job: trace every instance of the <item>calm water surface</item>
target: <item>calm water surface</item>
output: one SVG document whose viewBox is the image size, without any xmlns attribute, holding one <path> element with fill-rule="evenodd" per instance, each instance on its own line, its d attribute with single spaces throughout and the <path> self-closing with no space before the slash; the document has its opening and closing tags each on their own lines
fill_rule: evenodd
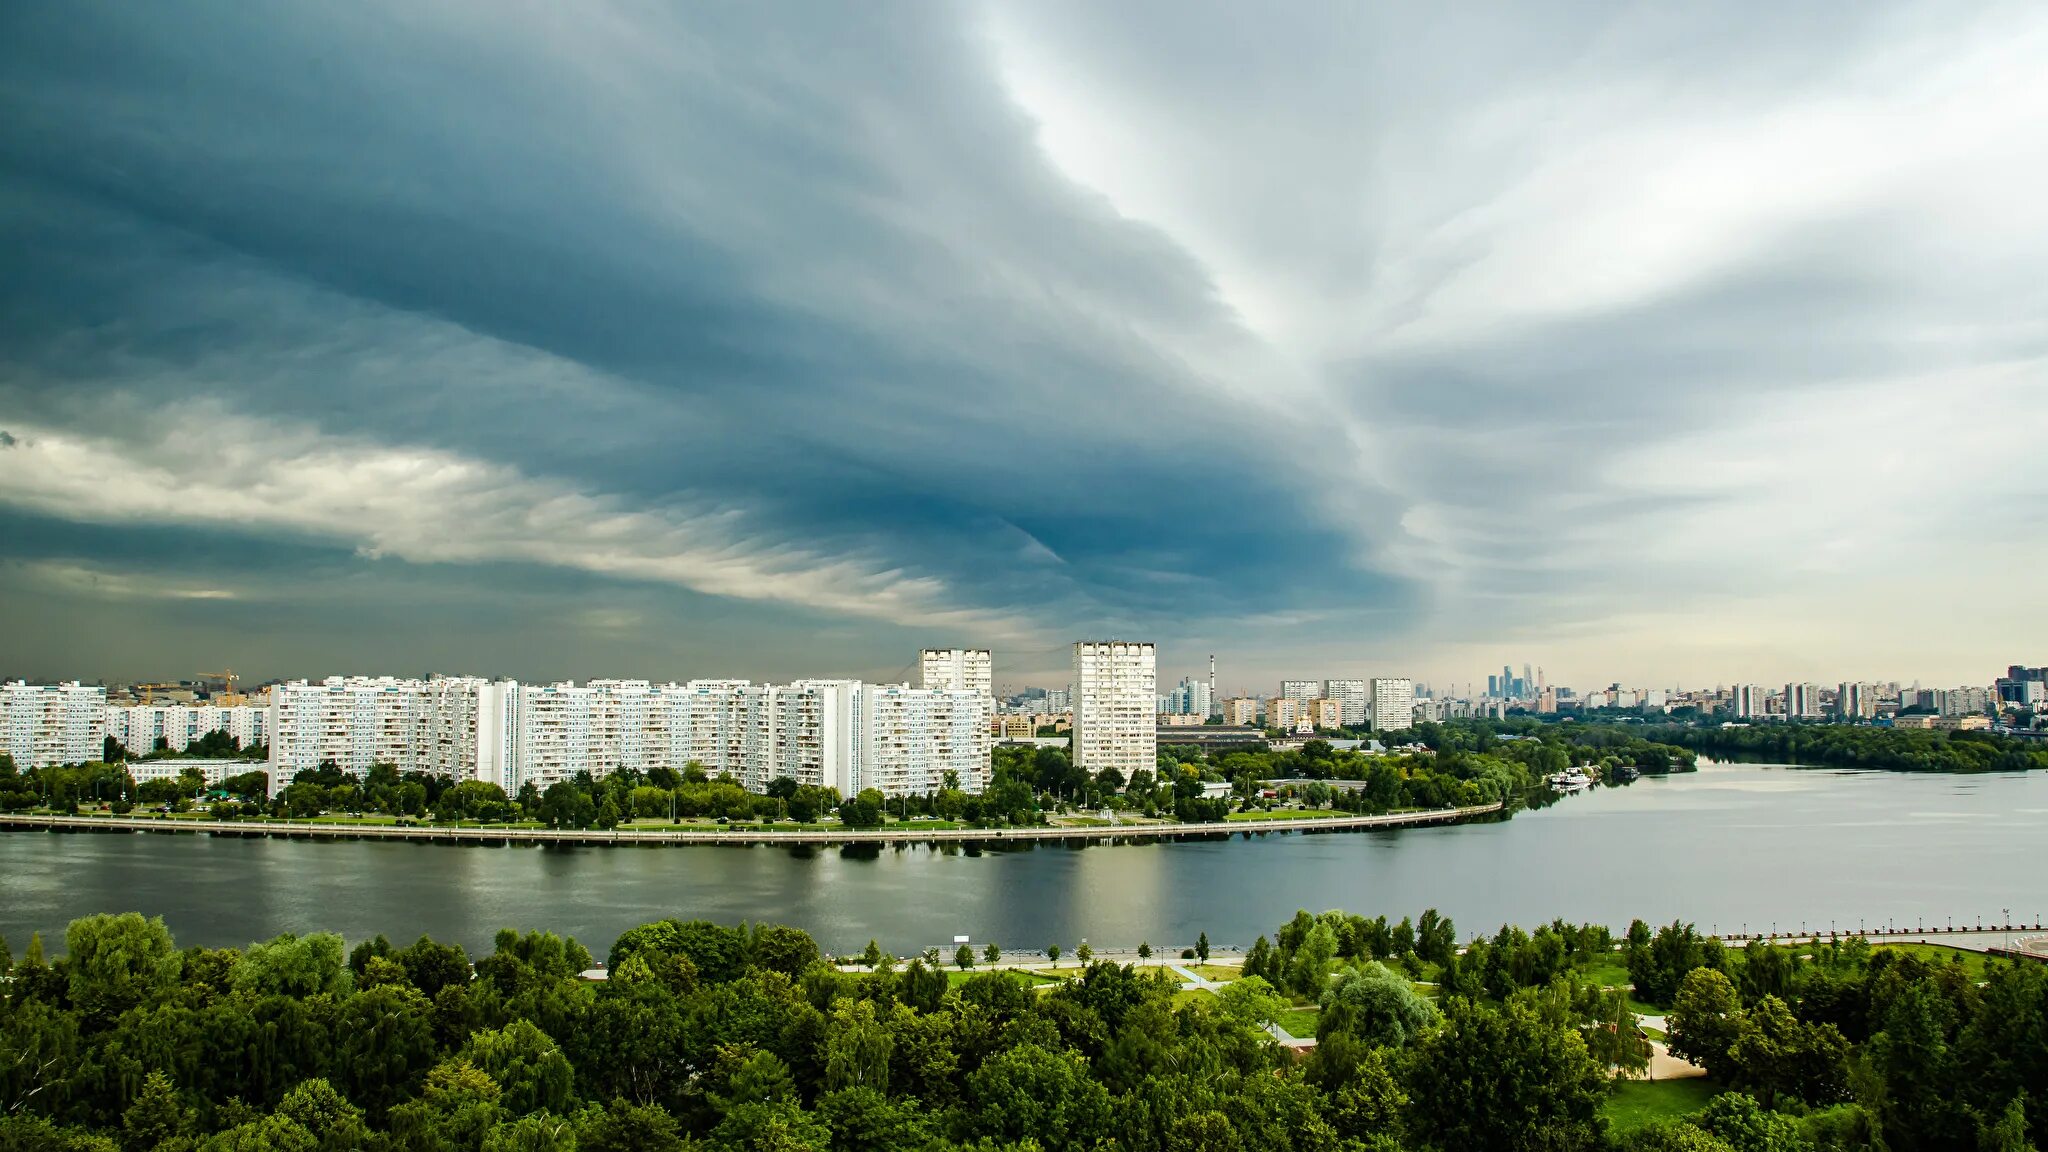
<svg viewBox="0 0 2048 1152">
<path fill-rule="evenodd" d="M 1750 765 L 1706 765 L 1700 772 L 1592 791 L 1501 823 L 1379 832 L 1235 835 L 1226 840 L 974 850 L 919 846 L 808 849 L 773 847 L 475 847 L 351 841 L 311 842 L 153 835 L 0 833 L 0 929 L 17 953 L 31 930 L 55 940 L 74 916 L 127 909 L 165 917 L 180 943 L 235 947 L 282 932 L 336 930 L 353 940 L 381 932 L 403 942 L 423 933 L 484 947 L 499 927 L 545 928 L 574 935 L 600 953 L 623 928 L 667 915 L 801 925 L 832 949 L 855 950 L 872 937 L 906 952 L 964 934 L 1021 949 L 1061 943 L 1186 945 L 1204 930 L 1216 944 L 1246 944 L 1302 907 L 1404 916 L 1433 905 L 1454 918 L 1462 935 L 1506 922 L 1684 920 L 1723 930 L 1866 924 L 1992 920 L 2005 908 L 2033 923 L 2048 910 L 2048 773 L 1951 776 L 1845 772 Z"/>
</svg>

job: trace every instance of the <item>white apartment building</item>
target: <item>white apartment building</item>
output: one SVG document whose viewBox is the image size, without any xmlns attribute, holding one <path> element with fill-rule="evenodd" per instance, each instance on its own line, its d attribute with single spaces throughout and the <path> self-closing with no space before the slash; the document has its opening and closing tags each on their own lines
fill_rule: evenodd
<svg viewBox="0 0 2048 1152">
<path fill-rule="evenodd" d="M 1753 684 L 1736 684 L 1732 691 L 1732 714 L 1738 719 L 1761 718 L 1767 714 L 1767 701 L 1765 692 L 1761 686 Z"/>
<path fill-rule="evenodd" d="M 1073 646 L 1074 690 L 1072 745 L 1075 765 L 1092 773 L 1116 767 L 1127 779 L 1134 770 L 1156 770 L 1156 647 L 1150 643 L 1111 640 L 1078 642 Z"/>
<path fill-rule="evenodd" d="M 1321 695 L 1321 682 L 1310 680 L 1281 680 L 1280 685 L 1279 698 L 1301 702 L 1317 698 Z"/>
<path fill-rule="evenodd" d="M 425 682 L 391 677 L 330 677 L 316 684 L 297 680 L 272 688 L 269 720 L 270 746 L 269 769 L 273 794 L 288 785 L 298 773 L 329 763 L 340 769 L 363 777 L 374 764 L 391 764 L 402 772 L 419 771 L 422 747 L 419 731 Z"/>
<path fill-rule="evenodd" d="M 18 769 L 95 761 L 102 757 L 104 746 L 106 698 L 105 688 L 84 686 L 75 681 L 51 685 L 30 685 L 18 680 L 0 684 L 0 750 L 9 754 Z"/>
<path fill-rule="evenodd" d="M 104 735 L 115 739 L 134 757 L 156 750 L 159 739 L 172 751 L 184 751 L 191 743 L 210 733 L 224 731 L 245 748 L 267 743 L 269 705 L 166 704 L 162 705 L 107 706 L 104 717 Z"/>
<path fill-rule="evenodd" d="M 1818 718 L 1820 714 L 1818 694 L 1815 686 L 1809 683 L 1788 683 L 1785 690 L 1784 701 L 1784 711 L 1787 719 Z"/>
<path fill-rule="evenodd" d="M 931 793 L 943 788 L 950 773 L 962 790 L 979 793 L 985 785 L 990 759 L 990 697 L 979 691 L 914 689 L 904 685 L 859 685 L 853 714 L 852 777 L 841 788 L 846 795 L 871 787 L 888 796 Z"/>
<path fill-rule="evenodd" d="M 977 692 L 983 695 L 993 696 L 992 651 L 984 649 L 928 649 L 921 650 L 921 687 L 932 690 Z"/>
<path fill-rule="evenodd" d="M 1414 724 L 1414 708 L 1415 700 L 1413 682 L 1410 678 L 1373 678 L 1369 685 L 1372 728 L 1376 731 L 1397 731 L 1411 729 Z"/>
<path fill-rule="evenodd" d="M 1342 716 L 1342 725 L 1347 727 L 1362 726 L 1368 722 L 1370 711 L 1370 683 L 1363 679 L 1326 680 L 1323 694 L 1325 698 L 1338 701 Z"/>
<path fill-rule="evenodd" d="M 1843 682 L 1838 686 L 1836 702 L 1837 716 L 1846 720 L 1870 718 L 1875 716 L 1875 696 L 1868 684 L 1857 682 Z"/>
</svg>

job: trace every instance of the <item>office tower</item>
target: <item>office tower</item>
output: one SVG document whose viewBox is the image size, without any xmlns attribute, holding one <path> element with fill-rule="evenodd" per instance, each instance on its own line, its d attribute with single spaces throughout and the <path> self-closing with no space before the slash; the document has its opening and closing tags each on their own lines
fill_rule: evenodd
<svg viewBox="0 0 2048 1152">
<path fill-rule="evenodd" d="M 1337 701 L 1340 707 L 1342 719 L 1341 724 L 1345 727 L 1357 727 L 1366 725 L 1369 721 L 1370 686 L 1368 681 L 1362 679 L 1327 680 L 1323 689 L 1325 698 Z"/>
<path fill-rule="evenodd" d="M 1493 675 L 1489 675 L 1487 683 L 1486 698 L 1493 698 L 1498 697 L 1501 693 L 1498 677 Z"/>
<path fill-rule="evenodd" d="M 1788 719 L 1817 718 L 1819 714 L 1818 696 L 1814 685 L 1805 683 L 1788 683 L 1785 690 L 1785 714 Z"/>
<path fill-rule="evenodd" d="M 1156 770 L 1156 652 L 1154 644 L 1112 640 L 1076 642 L 1073 649 L 1074 685 L 1072 744 L 1075 765 L 1093 773 L 1116 767 L 1127 779 L 1134 770 Z"/>
<path fill-rule="evenodd" d="M 1161 697 L 1161 712 L 1176 715 L 1207 717 L 1213 712 L 1208 686 L 1204 681 L 1183 678 L 1177 687 Z"/>
<path fill-rule="evenodd" d="M 1414 700 L 1412 680 L 1405 678 L 1375 678 L 1370 681 L 1370 695 L 1372 726 L 1375 731 L 1402 731 L 1413 727 Z"/>
<path fill-rule="evenodd" d="M 922 649 L 920 659 L 923 689 L 976 692 L 992 696 L 992 654 L 988 649 Z"/>
<path fill-rule="evenodd" d="M 17 679 L 0 685 L 0 751 L 8 752 L 18 770 L 54 765 L 83 763 L 100 759 L 104 747 L 106 696 L 105 687 L 88 687 L 74 681 L 50 685 L 30 685 Z"/>
</svg>

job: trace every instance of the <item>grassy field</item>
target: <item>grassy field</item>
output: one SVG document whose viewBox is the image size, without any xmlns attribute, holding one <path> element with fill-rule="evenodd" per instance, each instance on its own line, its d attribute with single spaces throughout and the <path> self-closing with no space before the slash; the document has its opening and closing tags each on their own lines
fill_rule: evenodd
<svg viewBox="0 0 2048 1152">
<path fill-rule="evenodd" d="M 1625 1135 L 1654 1123 L 1681 1118 L 1697 1111 L 1722 1090 L 1712 1079 L 1696 1078 L 1653 1081 L 1634 1080 L 1617 1082 L 1602 1110 L 1614 1135 Z"/>
<path fill-rule="evenodd" d="M 1297 1009 L 1281 1013 L 1277 1021 L 1280 1027 L 1296 1038 L 1313 1038 L 1316 1034 L 1319 1012 L 1311 1010 Z"/>
<path fill-rule="evenodd" d="M 1590 981 L 1602 987 L 1621 987 L 1629 984 L 1630 980 L 1626 968 L 1618 956 L 1611 959 L 1606 959 L 1585 963 L 1579 966 L 1579 972 Z"/>
<path fill-rule="evenodd" d="M 1250 822 L 1274 820 L 1331 818 L 1350 814 L 1328 810 L 1258 810 L 1227 813 L 1225 819 L 1229 822 Z"/>
<path fill-rule="evenodd" d="M 1206 980 L 1229 982 L 1238 979 L 1242 975 L 1240 966 L 1230 966 L 1197 963 L 1182 965 Z"/>
</svg>

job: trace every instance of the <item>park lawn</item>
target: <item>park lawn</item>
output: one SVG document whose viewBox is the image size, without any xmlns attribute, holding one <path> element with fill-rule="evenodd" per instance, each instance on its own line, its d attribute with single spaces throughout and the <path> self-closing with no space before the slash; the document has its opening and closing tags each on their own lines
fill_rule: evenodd
<svg viewBox="0 0 2048 1152">
<path fill-rule="evenodd" d="M 1319 1017 L 1319 1012 L 1312 1010 L 1296 1009 L 1280 1013 L 1276 1021 L 1281 1028 L 1296 1038 L 1313 1038 L 1316 1034 Z"/>
<path fill-rule="evenodd" d="M 1207 980 L 1222 982 L 1234 981 L 1242 976 L 1241 966 L 1228 966 L 1210 963 L 1183 964 L 1190 971 Z"/>
<path fill-rule="evenodd" d="M 1723 1090 L 1719 1084 L 1708 1078 L 1694 1077 L 1682 1079 L 1616 1081 L 1602 1110 L 1613 1135 L 1622 1136 L 1652 1124 L 1682 1118 L 1698 1111 Z"/>
<path fill-rule="evenodd" d="M 1297 819 L 1330 818 L 1347 814 L 1326 810 L 1258 810 L 1226 813 L 1225 820 L 1229 822 L 1250 822 L 1274 820 Z"/>
<path fill-rule="evenodd" d="M 1060 982 L 1057 978 L 1023 970 L 998 968 L 994 969 L 978 968 L 966 970 L 952 969 L 947 970 L 949 985 L 956 987 L 975 977 L 992 971 L 1009 975 L 1027 987 Z"/>
</svg>

